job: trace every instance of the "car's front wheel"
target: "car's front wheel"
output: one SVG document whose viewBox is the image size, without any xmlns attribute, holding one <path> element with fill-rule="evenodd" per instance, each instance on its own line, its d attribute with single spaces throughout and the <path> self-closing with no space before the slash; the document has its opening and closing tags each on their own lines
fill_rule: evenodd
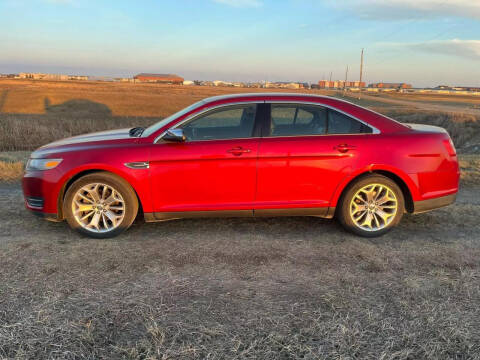
<svg viewBox="0 0 480 360">
<path fill-rule="evenodd" d="M 404 198 L 402 191 L 396 183 L 389 178 L 376 174 L 363 177 L 348 187 L 340 201 L 337 214 L 340 222 L 347 230 L 356 234 L 366 237 L 373 237 L 380 236 L 388 232 L 399 223 L 403 215 L 405 209 Z"/>
<path fill-rule="evenodd" d="M 138 201 L 136 195 L 130 185 L 124 180 L 112 174 L 104 172 L 99 172 L 86 175 L 75 181 L 68 189 L 65 196 L 63 210 L 67 221 L 72 228 L 85 235 L 96 238 L 106 238 L 113 237 L 121 233 L 130 227 L 136 216 L 138 211 Z"/>
</svg>

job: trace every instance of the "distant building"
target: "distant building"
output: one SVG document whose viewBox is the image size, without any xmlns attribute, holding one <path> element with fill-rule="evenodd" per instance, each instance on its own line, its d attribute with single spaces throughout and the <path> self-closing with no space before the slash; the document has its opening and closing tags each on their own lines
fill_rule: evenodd
<svg viewBox="0 0 480 360">
<path fill-rule="evenodd" d="M 452 87 L 444 86 L 440 86 L 434 89 L 448 90 L 461 91 L 473 92 L 477 92 L 480 91 L 480 88 L 478 87 L 466 87 L 458 86 Z"/>
<path fill-rule="evenodd" d="M 196 84 L 195 83 L 194 81 L 186 80 L 184 82 L 183 80 L 183 85 L 187 86 L 191 86 Z"/>
<path fill-rule="evenodd" d="M 17 77 L 15 78 L 25 79 L 40 80 L 63 81 L 71 80 L 80 81 L 84 81 L 89 80 L 89 76 L 79 75 L 70 75 L 58 74 L 36 73 L 19 73 Z"/>
<path fill-rule="evenodd" d="M 184 81 L 185 80 L 181 77 L 177 75 L 173 74 L 156 74 L 146 73 L 142 73 L 135 76 L 134 77 L 135 81 L 142 82 L 151 82 L 156 83 L 169 84 L 182 85 Z"/>
<path fill-rule="evenodd" d="M 219 86 L 226 87 L 230 87 L 234 85 L 230 82 L 223 81 L 219 80 L 215 80 L 214 82 L 213 80 L 213 85 L 218 87 Z"/>
<path fill-rule="evenodd" d="M 355 81 L 336 81 L 320 80 L 318 84 L 318 87 L 322 89 L 335 89 L 352 88 L 356 88 L 365 87 L 366 86 L 365 82 Z"/>
<path fill-rule="evenodd" d="M 121 82 L 133 82 L 136 81 L 132 78 L 114 78 L 114 81 Z"/>
<path fill-rule="evenodd" d="M 116 81 L 116 79 L 112 77 L 104 76 L 90 76 L 89 79 L 90 81 L 107 82 L 112 82 Z"/>
<path fill-rule="evenodd" d="M 298 89 L 303 88 L 304 85 L 299 83 L 291 82 L 266 82 L 264 86 L 266 88 L 277 88 L 294 89 Z"/>
<path fill-rule="evenodd" d="M 388 89 L 399 89 L 397 90 L 404 89 L 411 89 L 412 87 L 412 85 L 411 84 L 403 83 L 385 83 L 381 82 L 379 83 L 375 83 L 369 84 L 369 87 L 373 88 Z"/>
<path fill-rule="evenodd" d="M 90 78 L 88 76 L 78 75 L 69 75 L 68 78 L 68 80 L 85 81 L 86 81 Z"/>
<path fill-rule="evenodd" d="M 298 89 L 303 88 L 303 84 L 297 83 L 289 83 L 287 84 L 281 84 L 282 89 L 283 88 L 292 89 Z"/>
<path fill-rule="evenodd" d="M 69 80 L 69 76 L 67 75 L 59 74 L 55 74 L 35 73 L 19 73 L 19 78 L 23 79 L 44 80 L 62 81 Z"/>
</svg>

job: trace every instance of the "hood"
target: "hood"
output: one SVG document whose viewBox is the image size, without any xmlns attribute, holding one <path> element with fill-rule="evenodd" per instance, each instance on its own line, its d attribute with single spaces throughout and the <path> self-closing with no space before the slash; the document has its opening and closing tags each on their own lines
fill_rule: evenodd
<svg viewBox="0 0 480 360">
<path fill-rule="evenodd" d="M 63 139 L 44 145 L 33 152 L 31 156 L 33 158 L 38 158 L 46 156 L 53 153 L 68 151 L 76 151 L 94 147 L 108 147 L 118 143 L 119 140 L 130 141 L 128 140 L 135 141 L 139 139 L 137 138 L 130 137 L 129 132 L 130 129 L 121 129 L 98 132 L 81 135 Z"/>
<path fill-rule="evenodd" d="M 63 139 L 50 143 L 41 147 L 40 149 L 65 145 L 77 144 L 81 143 L 90 142 L 94 142 L 110 140 L 116 140 L 130 138 L 129 131 L 131 129 L 121 129 L 105 131 L 86 134 Z"/>
</svg>

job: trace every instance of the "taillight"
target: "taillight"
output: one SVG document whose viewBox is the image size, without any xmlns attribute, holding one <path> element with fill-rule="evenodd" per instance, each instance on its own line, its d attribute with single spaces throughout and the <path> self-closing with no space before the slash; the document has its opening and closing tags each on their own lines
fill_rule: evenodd
<svg viewBox="0 0 480 360">
<path fill-rule="evenodd" d="M 444 145 L 447 151 L 450 156 L 456 156 L 456 150 L 453 142 L 450 137 L 448 139 L 444 139 L 443 142 Z"/>
</svg>

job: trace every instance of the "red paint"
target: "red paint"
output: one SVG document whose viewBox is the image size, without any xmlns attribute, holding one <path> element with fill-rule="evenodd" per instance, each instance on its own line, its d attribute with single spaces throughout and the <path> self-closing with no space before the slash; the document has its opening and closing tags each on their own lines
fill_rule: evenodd
<svg viewBox="0 0 480 360">
<path fill-rule="evenodd" d="M 62 158 L 60 165 L 51 171 L 27 171 L 23 180 L 24 196 L 44 197 L 44 209 L 36 211 L 52 214 L 58 213 L 64 190 L 70 180 L 86 171 L 108 171 L 114 173 L 128 181 L 137 194 L 145 213 L 156 212 L 326 207 L 335 207 L 345 187 L 358 176 L 373 171 L 382 171 L 394 174 L 407 186 L 415 202 L 458 192 L 459 169 L 456 155 L 448 134 L 431 127 L 407 126 L 353 104 L 332 98 L 280 93 L 276 94 L 248 94 L 208 99 L 183 116 L 176 118 L 148 137 L 135 138 L 128 135 L 128 129 L 86 135 L 63 140 L 42 147 L 31 155 L 36 158 Z M 162 133 L 184 119 L 204 110 L 231 103 L 263 101 L 313 103 L 334 108 L 363 121 L 379 130 L 380 134 L 326 135 L 199 141 L 181 143 L 165 142 L 153 143 Z M 129 169 L 124 163 L 149 161 L 150 169 Z"/>
</svg>

